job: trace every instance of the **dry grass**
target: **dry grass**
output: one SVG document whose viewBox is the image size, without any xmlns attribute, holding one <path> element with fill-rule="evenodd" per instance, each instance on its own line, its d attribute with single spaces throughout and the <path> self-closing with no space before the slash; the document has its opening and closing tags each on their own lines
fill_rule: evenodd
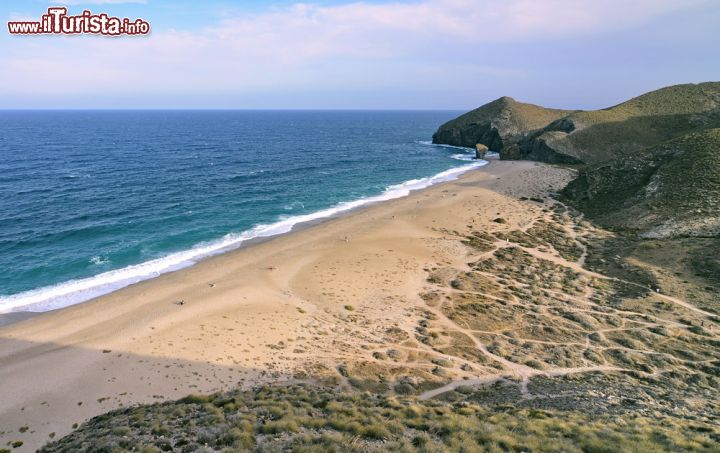
<svg viewBox="0 0 720 453">
<path fill-rule="evenodd" d="M 682 424 L 671 418 L 654 419 L 629 415 L 617 417 L 589 415 L 575 412 L 499 407 L 494 409 L 470 402 L 475 394 L 465 388 L 465 401 L 454 402 L 432 401 L 421 402 L 409 397 L 390 397 L 374 394 L 339 393 L 329 389 L 296 385 L 288 387 L 265 387 L 252 391 L 189 397 L 179 401 L 120 410 L 96 418 L 85 424 L 72 435 L 43 447 L 44 452 L 85 450 L 91 445 L 95 451 L 133 450 L 138 451 L 233 451 L 242 450 L 265 451 L 478 451 L 635 451 L 682 450 L 711 451 L 720 439 L 717 427 L 704 423 Z"/>
</svg>

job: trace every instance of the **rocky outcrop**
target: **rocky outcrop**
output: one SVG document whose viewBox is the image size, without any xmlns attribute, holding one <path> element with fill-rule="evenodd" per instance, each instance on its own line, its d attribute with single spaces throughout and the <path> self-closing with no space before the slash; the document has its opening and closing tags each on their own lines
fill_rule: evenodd
<svg viewBox="0 0 720 453">
<path fill-rule="evenodd" d="M 488 151 L 488 147 L 485 145 L 479 143 L 475 145 L 475 159 L 484 159 Z"/>
<path fill-rule="evenodd" d="M 573 152 L 569 152 L 564 145 L 564 141 L 568 134 L 560 131 L 545 131 L 532 137 L 532 139 L 521 141 L 518 145 L 518 157 L 515 159 L 522 159 L 535 160 L 549 163 L 564 164 L 577 164 L 583 162 Z M 509 156 L 504 157 L 509 158 Z"/>
</svg>

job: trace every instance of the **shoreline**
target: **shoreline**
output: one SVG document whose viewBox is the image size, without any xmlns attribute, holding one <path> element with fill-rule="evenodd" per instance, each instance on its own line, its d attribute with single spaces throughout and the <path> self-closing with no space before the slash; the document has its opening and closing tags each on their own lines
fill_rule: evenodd
<svg viewBox="0 0 720 453">
<path fill-rule="evenodd" d="M 569 171 L 532 162 L 497 161 L 451 180 L 311 226 L 203 260 L 196 265 L 144 281 L 87 302 L 34 316 L 30 319 L 0 327 L 0 378 L 5 384 L 0 390 L 0 418 L 7 431 L 0 430 L 0 443 L 19 440 L 31 451 L 50 440 L 49 435 L 62 436 L 90 417 L 128 405 L 165 401 L 196 393 L 210 393 L 237 387 L 249 388 L 259 384 L 304 379 L 323 379 L 335 377 L 338 364 L 364 359 L 371 349 L 384 342 L 400 342 L 400 337 L 391 340 L 386 331 L 411 338 L 426 304 L 419 295 L 427 290 L 427 268 L 439 266 L 465 267 L 466 249 L 452 232 L 498 227 L 493 221 L 501 211 L 509 228 L 526 226 L 544 207 L 518 198 L 523 195 L 544 193 L 565 183 Z"/>
<path fill-rule="evenodd" d="M 427 177 L 418 178 L 387 186 L 382 193 L 344 202 L 306 214 L 300 214 L 268 224 L 261 224 L 238 233 L 229 233 L 221 238 L 198 244 L 187 250 L 172 253 L 164 257 L 109 271 L 89 277 L 72 280 L 11 295 L 0 297 L 0 302 L 16 299 L 38 299 L 36 295 L 51 293 L 58 290 L 66 290 L 54 297 L 50 296 L 34 301 L 15 302 L 22 308 L 43 306 L 50 307 L 43 310 L 13 310 L 0 313 L 0 327 L 30 318 L 40 314 L 54 311 L 91 301 L 133 285 L 194 266 L 210 258 L 264 242 L 268 240 L 308 228 L 318 224 L 344 216 L 380 203 L 406 197 L 412 193 L 454 180 L 469 172 L 488 166 L 498 156 L 490 156 L 489 158 L 452 168 Z M 134 270 L 177 259 L 183 255 L 187 257 L 156 271 L 133 277 L 118 278 L 119 274 L 130 273 Z M 95 282 L 106 275 L 116 280 L 103 283 Z M 282 225 L 287 222 L 292 222 L 289 229 L 284 231 Z M 242 237 L 250 233 L 249 239 Z M 223 244 L 227 240 L 231 241 L 227 244 Z M 73 292 L 70 288 L 77 287 Z M 279 228 L 278 232 L 272 231 Z"/>
</svg>

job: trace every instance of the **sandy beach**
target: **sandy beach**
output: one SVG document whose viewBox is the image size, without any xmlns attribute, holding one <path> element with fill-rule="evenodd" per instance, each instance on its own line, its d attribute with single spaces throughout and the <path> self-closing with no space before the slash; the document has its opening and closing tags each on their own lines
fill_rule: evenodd
<svg viewBox="0 0 720 453">
<path fill-rule="evenodd" d="M 525 228 L 541 214 L 543 205 L 518 198 L 540 196 L 563 187 L 570 175 L 570 171 L 535 163 L 494 161 L 490 165 L 466 174 L 461 178 L 261 243 L 203 261 L 193 267 L 146 281 L 89 302 L 0 327 L 0 446 L 19 440 L 25 443 L 17 451 L 30 451 L 68 432 L 88 418 L 116 408 L 267 382 L 326 379 L 345 385 L 337 368 L 349 363 L 374 364 L 373 351 L 394 344 L 404 352 L 397 373 L 413 369 L 439 380 L 425 364 L 414 364 L 412 359 L 432 352 L 425 344 L 402 343 L 412 337 L 426 303 L 420 295 L 428 290 L 427 269 L 441 266 L 464 267 L 469 251 L 456 239 L 471 230 Z M 454 377 L 479 380 L 498 371 L 462 367 L 459 361 Z M 507 223 L 492 222 L 500 215 Z"/>
</svg>

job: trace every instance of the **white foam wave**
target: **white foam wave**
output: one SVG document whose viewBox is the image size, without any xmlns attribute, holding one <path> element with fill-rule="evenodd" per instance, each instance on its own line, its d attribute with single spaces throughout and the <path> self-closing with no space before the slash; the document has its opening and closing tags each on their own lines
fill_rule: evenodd
<svg viewBox="0 0 720 453">
<path fill-rule="evenodd" d="M 456 160 L 465 161 L 472 161 L 476 160 L 473 154 L 454 154 L 449 157 Z"/>
<path fill-rule="evenodd" d="M 204 258 L 237 248 L 250 239 L 267 237 L 289 232 L 297 224 L 329 217 L 370 204 L 406 196 L 412 191 L 422 189 L 441 182 L 453 180 L 463 173 L 488 163 L 481 160 L 439 173 L 431 177 L 410 180 L 400 184 L 389 186 L 382 194 L 339 204 L 330 208 L 308 214 L 285 217 L 272 224 L 262 224 L 241 233 L 229 234 L 216 241 L 200 244 L 189 250 L 171 254 L 165 257 L 126 267 L 121 269 L 105 272 L 89 278 L 74 280 L 55 285 L 7 296 L 0 296 L 0 314 L 20 311 L 43 312 L 74 305 L 154 277 L 190 266 Z"/>
<path fill-rule="evenodd" d="M 96 265 L 102 265 L 106 264 L 110 262 L 109 258 L 97 255 L 92 257 L 91 257 L 89 261 L 93 264 Z"/>
<path fill-rule="evenodd" d="M 417 143 L 423 145 L 428 146 L 439 147 L 455 149 L 467 150 L 471 150 L 474 151 L 474 148 L 464 147 L 445 144 L 436 144 L 431 141 L 417 141 Z"/>
</svg>

